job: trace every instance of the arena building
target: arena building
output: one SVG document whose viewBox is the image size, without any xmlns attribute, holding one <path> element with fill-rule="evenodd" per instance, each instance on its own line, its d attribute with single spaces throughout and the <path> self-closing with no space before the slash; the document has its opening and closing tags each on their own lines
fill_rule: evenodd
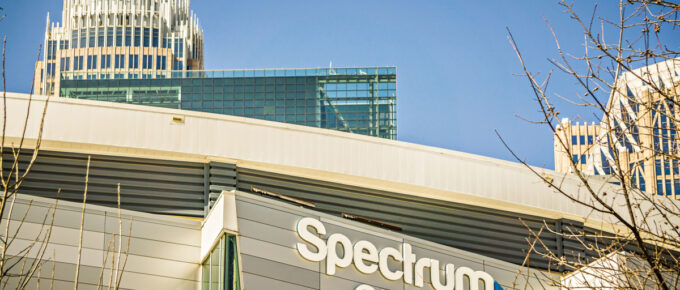
<svg viewBox="0 0 680 290">
<path fill-rule="evenodd" d="M 52 97 L 49 102 L 39 154 L 20 191 L 19 204 L 33 204 L 26 222 L 38 225 L 46 209 L 54 205 L 57 192 L 61 189 L 54 233 L 48 252 L 55 248 L 57 256 L 43 258 L 58 265 L 56 280 L 65 288 L 72 287 L 78 244 L 77 236 L 87 165 L 90 160 L 85 227 L 80 283 L 97 286 L 102 268 L 110 273 L 107 246 L 119 233 L 126 237 L 132 219 L 128 260 L 121 281 L 121 288 L 224 289 L 304 289 L 419 289 L 431 285 L 437 289 L 449 289 L 460 279 L 455 289 L 474 289 L 477 284 L 485 289 L 523 287 L 525 282 L 550 288 L 550 282 L 535 277 L 551 277 L 562 270 L 535 254 L 526 259 L 528 229 L 537 230 L 546 225 L 557 231 L 594 231 L 602 227 L 602 219 L 555 193 L 520 164 L 459 152 L 355 134 L 248 118 L 164 108 Z M 28 103 L 27 95 L 9 94 L 7 102 L 8 123 L 6 144 L 19 144 Z M 46 97 L 33 97 L 24 147 L 34 148 Z M 584 248 L 547 231 L 543 237 L 554 251 L 569 260 L 585 253 Z M 123 230 L 117 229 L 116 186 L 120 184 Z M 564 180 L 564 190 L 579 190 L 579 182 L 567 176 Z M 19 163 L 24 167 L 30 159 L 30 150 L 24 150 Z M 11 150 L 6 148 L 3 167 L 11 167 Z M 429 269 L 438 267 L 440 280 L 434 283 Z M 29 243 L 30 231 L 22 231 L 21 241 Z M 23 211 L 17 208 L 11 218 L 21 220 Z M 549 170 L 537 169 L 547 176 L 556 174 Z"/>
</svg>

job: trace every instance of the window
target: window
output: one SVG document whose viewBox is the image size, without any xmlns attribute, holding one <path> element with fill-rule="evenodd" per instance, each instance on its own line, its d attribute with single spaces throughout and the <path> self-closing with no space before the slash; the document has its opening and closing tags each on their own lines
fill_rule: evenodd
<svg viewBox="0 0 680 290">
<path fill-rule="evenodd" d="M 47 75 L 51 77 L 53 77 L 55 74 L 55 67 L 56 63 L 47 63 Z"/>
<path fill-rule="evenodd" d="M 115 55 L 114 64 L 115 62 L 115 68 L 123 68 L 125 67 L 125 63 L 124 56 L 123 54 L 119 54 Z"/>
<path fill-rule="evenodd" d="M 582 164 L 586 164 L 586 155 L 581 155 L 581 158 L 580 163 Z"/>
<path fill-rule="evenodd" d="M 105 31 L 103 27 L 98 29 L 97 42 L 97 46 L 100 47 L 104 47 L 105 45 Z"/>
<path fill-rule="evenodd" d="M 128 27 L 126 27 L 125 30 L 125 46 L 131 46 L 132 42 L 131 43 L 132 35 L 132 28 Z"/>
<path fill-rule="evenodd" d="M 207 290 L 240 289 L 239 267 L 236 237 L 227 234 L 222 237 L 203 263 L 201 267 L 201 290 Z"/>
<path fill-rule="evenodd" d="M 72 48 L 78 48 L 78 30 L 72 30 L 72 38 L 71 40 Z"/>
<path fill-rule="evenodd" d="M 137 55 L 129 55 L 128 64 L 128 68 L 135 69 L 139 68 L 139 56 Z"/>
<path fill-rule="evenodd" d="M 97 67 L 97 56 L 95 55 L 89 55 L 87 59 L 88 61 L 87 69 L 96 69 Z"/>
<path fill-rule="evenodd" d="M 73 70 L 82 70 L 83 68 L 83 56 L 74 56 L 73 60 L 74 64 L 73 66 Z"/>
<path fill-rule="evenodd" d="M 573 135 L 572 136 L 571 141 L 572 145 L 576 145 L 578 144 L 577 141 L 577 136 Z"/>
<path fill-rule="evenodd" d="M 156 69 L 159 70 L 165 70 L 166 68 L 166 56 L 157 56 L 156 61 Z"/>
<path fill-rule="evenodd" d="M 663 195 L 664 191 L 663 190 L 663 180 L 656 180 L 657 184 L 657 195 Z"/>
<path fill-rule="evenodd" d="M 579 144 L 583 145 L 587 144 L 585 142 L 585 136 L 581 135 L 580 137 L 579 135 L 579 139 L 580 143 Z"/>
<path fill-rule="evenodd" d="M 672 180 L 668 179 L 666 180 L 665 181 L 665 191 L 666 195 L 672 195 L 673 193 L 671 186 Z"/>
<path fill-rule="evenodd" d="M 149 47 L 150 43 L 150 29 L 148 28 L 144 28 L 143 42 L 143 46 L 145 47 Z"/>
<path fill-rule="evenodd" d="M 102 55 L 100 64 L 101 69 L 107 69 L 111 67 L 111 55 Z"/>
<path fill-rule="evenodd" d="M 122 27 L 119 27 L 115 28 L 115 44 L 118 48 L 119 47 L 123 45 L 123 29 Z"/>
<path fill-rule="evenodd" d="M 113 47 L 114 45 L 113 38 L 114 40 L 114 31 L 112 27 L 108 27 L 110 28 L 107 28 L 106 41 L 107 41 L 106 46 L 109 47 Z"/>
<path fill-rule="evenodd" d="M 662 173 L 662 166 L 661 161 L 657 159 L 656 161 L 655 159 L 655 171 L 657 176 L 660 176 Z"/>
<path fill-rule="evenodd" d="M 182 39 L 175 39 L 174 42 L 174 51 L 173 49 L 174 55 L 175 57 L 182 58 L 183 56 L 183 44 L 184 44 Z"/>
<path fill-rule="evenodd" d="M 152 62 L 153 60 L 152 55 L 143 55 L 142 58 L 142 68 L 145 69 L 152 69 Z"/>
<path fill-rule="evenodd" d="M 80 32 L 80 47 L 83 48 L 87 47 L 87 30 L 85 29 L 81 29 Z"/>
<path fill-rule="evenodd" d="M 174 61 L 173 64 L 173 70 L 183 70 L 183 62 L 181 61 Z"/>
<path fill-rule="evenodd" d="M 588 144 L 591 145 L 593 144 L 593 140 L 594 136 L 588 136 Z"/>
<path fill-rule="evenodd" d="M 664 163 L 664 174 L 666 175 L 670 175 L 671 168 L 670 164 L 671 164 L 669 160 L 665 160 Z"/>
<path fill-rule="evenodd" d="M 61 58 L 60 63 L 60 71 L 66 71 L 70 70 L 70 58 L 66 57 L 67 58 Z"/>
<path fill-rule="evenodd" d="M 152 40 L 153 38 L 152 47 L 158 47 L 159 39 L 159 30 L 157 29 L 153 29 Z"/>
<path fill-rule="evenodd" d="M 579 162 L 579 155 L 575 154 L 571 157 L 573 158 L 573 162 L 576 164 L 580 163 Z"/>
<path fill-rule="evenodd" d="M 57 41 L 48 41 L 47 54 L 47 58 L 48 60 L 52 60 L 56 59 Z"/>
<path fill-rule="evenodd" d="M 95 32 L 96 32 L 95 28 L 90 28 L 89 31 L 89 47 L 95 47 L 96 42 L 95 44 L 96 37 Z"/>
<path fill-rule="evenodd" d="M 142 36 L 141 33 L 141 28 L 137 27 L 135 28 L 134 29 L 134 45 L 135 47 L 139 47 L 140 45 L 140 40 Z"/>
</svg>

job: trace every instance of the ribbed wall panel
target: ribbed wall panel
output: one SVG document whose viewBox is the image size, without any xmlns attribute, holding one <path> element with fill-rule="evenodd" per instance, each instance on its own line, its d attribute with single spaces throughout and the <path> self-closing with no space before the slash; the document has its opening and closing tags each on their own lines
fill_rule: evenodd
<svg viewBox="0 0 680 290">
<path fill-rule="evenodd" d="M 121 208 L 161 214 L 191 216 L 202 216 L 204 209 L 204 175 L 203 164 L 199 163 L 166 161 L 147 159 L 91 155 L 91 160 L 88 187 L 87 203 L 116 207 L 117 202 L 116 189 L 118 182 L 121 187 Z M 85 182 L 88 155 L 59 152 L 40 151 L 37 161 L 21 187 L 21 193 L 53 198 L 57 196 L 58 189 L 62 190 L 60 199 L 78 202 L 82 201 Z M 19 159 L 19 171 L 23 172 L 30 160 L 32 152 L 24 151 Z M 11 153 L 7 151 L 3 155 L 3 168 L 6 177 L 13 160 Z"/>
<path fill-rule="evenodd" d="M 208 180 L 209 188 L 207 189 L 208 193 L 207 202 L 211 207 L 213 202 L 215 202 L 223 190 L 228 190 L 227 191 L 235 189 L 237 184 L 236 175 L 236 165 L 227 163 L 215 162 L 210 161 L 209 165 Z"/>
<path fill-rule="evenodd" d="M 91 155 L 91 162 L 88 187 L 88 203 L 116 208 L 116 184 L 121 183 L 122 208 L 150 213 L 202 217 L 223 190 L 239 190 L 249 192 L 254 187 L 312 202 L 316 205 L 316 210 L 336 215 L 347 213 L 378 220 L 399 226 L 405 234 L 520 265 L 524 263 L 528 246 L 529 228 L 536 233 L 545 225 L 556 232 L 569 233 L 585 233 L 595 237 L 595 230 L 584 228 L 582 223 L 565 219 L 558 220 L 469 205 L 358 187 L 239 167 L 234 164 L 218 162 L 187 162 L 95 155 Z M 58 189 L 62 189 L 61 200 L 82 202 L 88 154 L 41 151 L 36 163 L 22 186 L 21 193 L 54 198 Z M 544 244 L 553 252 L 571 260 L 596 255 L 585 250 L 582 244 L 572 239 L 562 239 L 556 234 L 544 229 L 541 236 Z M 537 254 L 532 254 L 530 258 L 531 266 L 544 269 L 562 270 Z M 31 151 L 23 151 L 19 161 L 19 171 L 23 172 L 31 158 Z M 6 176 L 13 160 L 11 153 L 6 151 L 3 155 L 3 169 Z M 591 244 L 596 242 L 592 237 L 584 241 Z M 631 244 L 626 250 L 636 250 Z"/>
</svg>

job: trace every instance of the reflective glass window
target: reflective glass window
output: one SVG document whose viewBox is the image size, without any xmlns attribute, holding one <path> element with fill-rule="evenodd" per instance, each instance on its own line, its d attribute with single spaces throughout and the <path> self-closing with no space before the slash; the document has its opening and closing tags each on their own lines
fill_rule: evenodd
<svg viewBox="0 0 680 290">
<path fill-rule="evenodd" d="M 129 55 L 128 64 L 128 68 L 135 69 L 139 68 L 139 56 L 137 55 Z"/>
<path fill-rule="evenodd" d="M 71 40 L 72 48 L 78 48 L 78 30 L 72 30 L 72 36 Z"/>
<path fill-rule="evenodd" d="M 113 47 L 114 45 L 113 38 L 114 40 L 114 32 L 112 27 L 108 27 L 110 28 L 107 28 L 106 41 L 107 42 L 106 45 L 108 47 Z"/>
<path fill-rule="evenodd" d="M 81 29 L 80 32 L 80 47 L 83 48 L 87 47 L 87 30 L 85 29 Z"/>
<path fill-rule="evenodd" d="M 148 28 L 144 28 L 143 31 L 143 46 L 145 47 L 149 47 L 150 43 L 150 29 Z"/>
<path fill-rule="evenodd" d="M 111 67 L 111 55 L 102 55 L 101 57 L 100 66 L 102 69 L 106 69 Z"/>
<path fill-rule="evenodd" d="M 132 44 L 132 28 L 130 27 L 126 27 L 125 30 L 125 46 L 131 46 Z"/>
<path fill-rule="evenodd" d="M 95 47 L 96 43 L 96 29 L 94 28 L 90 28 L 89 31 L 89 47 Z"/>
<path fill-rule="evenodd" d="M 97 46 L 100 47 L 104 47 L 105 45 L 105 31 L 103 27 L 102 27 L 97 30 Z"/>
<path fill-rule="evenodd" d="M 141 32 L 141 28 L 137 27 L 135 27 L 134 30 L 134 45 L 135 47 L 139 47 L 142 36 Z"/>
<path fill-rule="evenodd" d="M 153 29 L 153 36 L 152 34 L 153 39 L 152 43 L 152 47 L 158 47 L 159 41 L 159 30 L 157 29 Z"/>
<path fill-rule="evenodd" d="M 90 69 L 96 69 L 97 67 L 97 55 L 88 55 L 88 61 L 87 68 Z"/>
</svg>

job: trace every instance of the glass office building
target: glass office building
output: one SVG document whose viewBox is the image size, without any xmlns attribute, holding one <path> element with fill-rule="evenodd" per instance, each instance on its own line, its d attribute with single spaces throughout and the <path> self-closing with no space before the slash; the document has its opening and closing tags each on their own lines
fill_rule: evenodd
<svg viewBox="0 0 680 290">
<path fill-rule="evenodd" d="M 159 72 L 155 73 L 130 71 L 125 74 L 92 75 L 82 72 L 65 72 L 61 74 L 60 97 L 96 100 L 163 107 L 240 116 L 336 130 L 396 140 L 396 67 L 368 67 L 361 68 L 287 69 L 255 70 L 188 71 Z"/>
</svg>

